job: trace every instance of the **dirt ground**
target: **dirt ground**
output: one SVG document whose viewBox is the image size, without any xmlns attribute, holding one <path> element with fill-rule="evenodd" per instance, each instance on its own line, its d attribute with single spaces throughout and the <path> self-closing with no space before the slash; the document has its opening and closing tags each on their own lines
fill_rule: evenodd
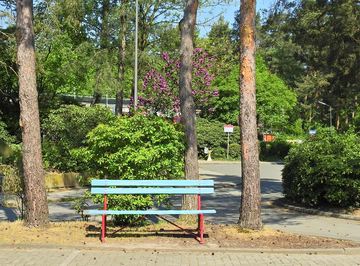
<svg viewBox="0 0 360 266">
<path fill-rule="evenodd" d="M 179 247 L 194 248 L 212 247 L 221 248 L 284 248 L 288 249 L 325 248 L 335 248 L 360 247 L 360 243 L 320 237 L 306 236 L 286 233 L 276 230 L 266 228 L 261 231 L 242 231 L 234 225 L 206 225 L 205 232 L 205 245 L 200 245 L 193 235 L 187 234 L 169 224 L 161 222 L 157 224 L 153 224 L 141 227 L 128 228 L 115 232 L 120 228 L 109 226 L 107 234 L 106 246 L 112 246 L 128 248 L 134 247 L 135 248 L 143 247 L 156 248 L 175 248 Z M 45 228 L 30 228 L 23 226 L 22 222 L 19 221 L 15 222 L 0 222 L 0 244 L 29 244 L 86 246 L 91 247 L 104 245 L 99 241 L 101 224 L 94 222 L 63 222 L 51 223 Z M 182 224 L 183 227 L 188 228 L 190 227 Z"/>
</svg>

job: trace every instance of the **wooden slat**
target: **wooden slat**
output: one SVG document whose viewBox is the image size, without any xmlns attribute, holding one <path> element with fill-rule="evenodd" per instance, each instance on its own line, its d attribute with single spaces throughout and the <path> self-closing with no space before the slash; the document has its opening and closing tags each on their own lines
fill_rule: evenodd
<svg viewBox="0 0 360 266">
<path fill-rule="evenodd" d="M 94 186 L 125 186 L 129 187 L 134 186 L 138 187 L 139 186 L 145 186 L 149 187 L 152 186 L 160 187 L 164 186 L 181 187 L 191 186 L 200 187 L 207 186 L 211 187 L 215 185 L 213 180 L 119 180 L 99 179 L 95 179 L 91 181 L 91 185 Z"/>
<path fill-rule="evenodd" d="M 86 210 L 85 209 L 84 214 L 89 215 L 183 215 L 190 214 L 188 215 L 199 214 L 212 214 L 216 213 L 216 210 Z"/>
<path fill-rule="evenodd" d="M 94 194 L 149 194 L 177 194 L 181 195 L 186 194 L 190 195 L 193 194 L 207 194 L 214 193 L 214 188 L 209 187 L 205 188 L 173 188 L 169 187 L 167 188 L 162 187 L 158 188 L 148 188 L 144 187 L 134 188 L 118 188 L 98 187 L 92 187 L 91 189 L 91 193 Z"/>
</svg>

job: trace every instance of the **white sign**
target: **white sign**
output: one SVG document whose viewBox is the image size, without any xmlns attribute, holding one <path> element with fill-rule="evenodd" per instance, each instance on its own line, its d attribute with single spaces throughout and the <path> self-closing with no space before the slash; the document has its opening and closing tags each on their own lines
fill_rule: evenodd
<svg viewBox="0 0 360 266">
<path fill-rule="evenodd" d="M 315 135 L 316 133 L 316 129 L 310 129 L 309 132 L 310 135 Z"/>
<path fill-rule="evenodd" d="M 233 133 L 234 126 L 232 125 L 224 125 L 224 132 L 227 133 Z"/>
<path fill-rule="evenodd" d="M 204 153 L 207 154 L 209 153 L 209 150 L 206 146 L 204 149 Z"/>
</svg>

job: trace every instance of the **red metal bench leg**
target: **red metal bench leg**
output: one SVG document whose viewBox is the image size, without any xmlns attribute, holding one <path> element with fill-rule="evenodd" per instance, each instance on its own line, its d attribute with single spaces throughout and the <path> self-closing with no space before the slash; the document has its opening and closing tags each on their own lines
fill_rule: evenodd
<svg viewBox="0 0 360 266">
<path fill-rule="evenodd" d="M 204 216 L 203 214 L 199 214 L 198 217 L 198 224 L 199 236 L 199 240 L 200 244 L 204 244 L 205 243 L 203 235 L 204 235 Z M 198 195 L 198 210 L 201 210 L 201 197 L 202 196 Z"/>
<path fill-rule="evenodd" d="M 102 227 L 101 240 L 104 244 L 106 236 L 106 214 L 102 215 Z M 107 208 L 107 197 L 108 196 L 104 195 L 104 209 L 106 212 Z"/>
</svg>

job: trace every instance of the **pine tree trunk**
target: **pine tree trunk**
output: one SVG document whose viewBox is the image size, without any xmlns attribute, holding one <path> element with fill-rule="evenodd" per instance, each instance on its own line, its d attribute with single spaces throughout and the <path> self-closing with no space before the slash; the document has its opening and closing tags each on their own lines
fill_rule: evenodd
<svg viewBox="0 0 360 266">
<path fill-rule="evenodd" d="M 40 128 L 38 99 L 38 95 L 36 81 L 34 37 L 32 17 L 33 4 L 32 0 L 17 0 L 17 13 L 16 28 L 17 50 L 17 57 L 19 84 L 20 114 L 20 125 L 22 132 L 22 144 L 23 166 L 25 197 L 25 223 L 29 226 L 45 226 L 48 222 L 48 209 L 44 173 L 42 162 Z"/>
<path fill-rule="evenodd" d="M 181 55 L 180 78 L 179 82 L 180 84 L 180 96 L 181 122 L 183 123 L 185 131 L 186 146 L 185 155 L 185 179 L 199 179 L 198 153 L 197 148 L 196 123 L 195 122 L 195 106 L 192 94 L 192 66 L 193 44 L 194 29 L 195 27 L 198 4 L 198 0 L 187 0 L 184 12 L 184 17 L 180 23 L 181 35 L 181 44 L 180 51 Z M 197 205 L 196 196 L 183 196 L 182 209 L 196 209 Z M 186 220 L 191 220 L 189 216 Z"/>
<path fill-rule="evenodd" d="M 127 1 L 123 1 L 121 2 L 120 13 L 120 23 L 119 42 L 119 46 L 118 51 L 119 49 L 118 60 L 118 72 L 119 88 L 116 94 L 116 96 L 115 113 L 118 115 L 122 115 L 123 105 L 124 92 L 125 80 L 125 71 L 126 49 L 126 9 Z"/>
<path fill-rule="evenodd" d="M 259 162 L 259 152 L 257 134 L 256 109 L 256 95 L 255 72 L 255 17 L 256 13 L 255 9 L 256 5 L 256 0 L 241 0 L 240 13 L 240 95 L 240 113 L 241 143 L 242 189 L 240 213 L 239 224 L 241 228 L 258 229 L 262 229 L 261 214 L 261 198 L 260 185 Z"/>
</svg>

